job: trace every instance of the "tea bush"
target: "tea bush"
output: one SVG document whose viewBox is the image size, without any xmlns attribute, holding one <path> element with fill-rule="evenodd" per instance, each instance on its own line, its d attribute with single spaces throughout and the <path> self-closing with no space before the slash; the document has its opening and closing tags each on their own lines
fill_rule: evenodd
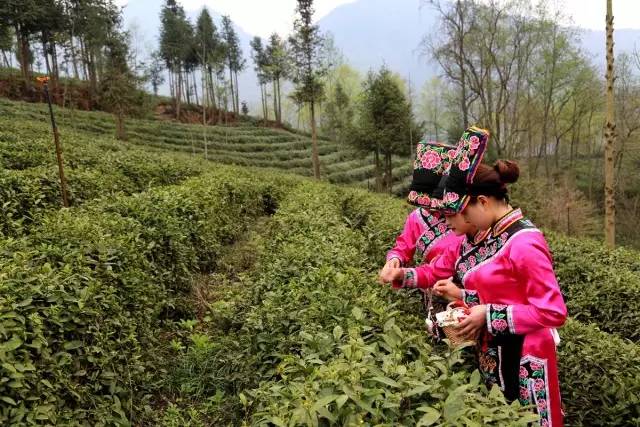
<svg viewBox="0 0 640 427">
<path fill-rule="evenodd" d="M 134 419 L 144 398 L 141 394 L 157 373 L 152 359 L 163 319 L 183 316 L 174 309 L 190 293 L 189 279 L 196 271 L 208 271 L 223 245 L 239 234 L 249 221 L 269 210 L 282 192 L 273 188 L 284 187 L 282 177 L 270 182 L 265 175 L 257 179 L 221 168 L 218 172 L 192 180 L 182 186 L 161 188 L 108 203 L 91 204 L 82 209 L 64 210 L 46 218 L 30 236 L 2 242 L 0 249 L 0 326 L 3 342 L 0 354 L 4 380 L 0 386 L 0 423 L 14 425 L 39 424 L 63 424 L 102 425 L 125 424 Z"/>
</svg>

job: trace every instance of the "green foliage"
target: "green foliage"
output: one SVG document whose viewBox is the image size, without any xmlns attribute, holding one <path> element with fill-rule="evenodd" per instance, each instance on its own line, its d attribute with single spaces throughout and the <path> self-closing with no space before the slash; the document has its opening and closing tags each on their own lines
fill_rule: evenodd
<svg viewBox="0 0 640 427">
<path fill-rule="evenodd" d="M 99 153 L 89 149 L 92 140 L 100 141 L 100 148 L 104 151 L 145 150 L 150 157 L 160 150 L 168 157 L 171 152 L 189 154 L 204 158 L 204 145 L 202 139 L 203 126 L 135 119 L 127 120 L 128 145 L 116 144 L 103 135 L 116 132 L 114 122 L 107 114 L 95 112 L 75 112 L 71 115 L 69 110 L 55 109 L 61 131 L 63 146 L 72 146 L 65 150 L 65 159 L 72 157 L 80 161 L 86 156 L 91 156 L 92 165 L 101 163 Z M 311 141 L 307 136 L 281 130 L 250 126 L 236 126 L 232 127 L 208 126 L 207 130 L 208 140 L 208 158 L 219 163 L 273 168 L 308 176 L 311 172 Z M 48 161 L 55 162 L 50 151 L 50 131 L 47 127 L 47 110 L 40 105 L 0 101 L 0 109 L 3 119 L 0 134 L 0 161 L 10 162 L 5 166 L 14 169 L 37 166 Z M 318 143 L 320 159 L 327 180 L 334 183 L 353 184 L 367 187 L 366 180 L 374 177 L 374 168 L 369 158 L 363 158 L 347 146 L 319 138 Z M 393 156 L 394 182 L 398 184 L 411 176 L 412 170 L 408 158 Z M 182 164 L 184 160 L 200 166 L 204 163 L 175 154 L 174 158 Z M 34 140 L 39 141 L 38 149 L 34 149 L 30 144 Z M 142 162 L 153 168 L 153 162 L 149 160 Z"/>
<path fill-rule="evenodd" d="M 297 0 L 296 13 L 293 31 L 289 38 L 291 65 L 291 76 L 295 86 L 295 90 L 292 96 L 298 103 L 307 103 L 314 104 L 321 100 L 324 95 L 324 85 L 322 79 L 326 74 L 328 70 L 326 59 L 325 38 L 320 32 L 319 28 L 313 21 L 314 10 L 313 5 L 313 0 Z"/>
<path fill-rule="evenodd" d="M 554 255 L 555 269 L 571 316 L 584 322 L 595 323 L 604 331 L 611 332 L 636 342 L 640 341 L 640 307 L 637 303 L 640 286 L 640 254 L 636 251 L 621 249 L 610 251 L 599 242 L 582 239 L 569 238 L 555 234 L 549 234 L 549 243 Z"/>
<path fill-rule="evenodd" d="M 230 242 L 243 230 L 248 221 L 266 211 L 265 202 L 274 199 L 266 179 L 244 178 L 223 168 L 216 172 L 178 187 L 170 187 L 73 210 L 65 210 L 45 219 L 28 238 L 3 242 L 0 252 L 0 321 L 4 344 L 0 355 L 8 380 L 0 386 L 0 395 L 7 404 L 0 413 L 0 419 L 4 424 L 21 425 L 37 421 L 63 425 L 71 421 L 93 425 L 126 424 L 141 408 L 133 406 L 143 401 L 142 391 L 151 384 L 155 369 L 153 352 L 163 320 L 185 316 L 177 309 L 179 300 L 190 293 L 190 276 L 197 271 L 208 271 L 220 252 L 221 246 Z"/>
<path fill-rule="evenodd" d="M 248 422 L 255 425 L 346 425 L 351 422 L 435 425 L 456 425 L 460 423 L 487 425 L 524 425 L 534 417 L 516 404 L 508 406 L 499 392 L 484 390 L 479 374 L 460 369 L 460 355 L 439 352 L 426 343 L 420 317 L 405 312 L 403 295 L 391 295 L 377 284 L 369 271 L 385 245 L 389 227 L 374 228 L 379 220 L 396 217 L 364 192 L 344 191 L 321 185 L 304 183 L 288 192 L 263 234 L 255 269 L 237 285 L 223 285 L 222 294 L 210 308 L 213 320 L 204 327 L 209 340 L 193 335 L 183 341 L 186 348 L 172 376 L 171 384 L 182 400 L 188 397 L 203 402 L 215 392 L 226 396 L 225 402 L 234 408 L 199 407 L 199 418 L 209 417 L 217 424 Z M 168 420 L 189 416 L 189 410 L 176 413 L 172 407 L 170 417 L 164 416 L 164 425 L 171 425 Z"/>
<path fill-rule="evenodd" d="M 410 293 L 392 292 L 376 284 L 374 274 L 410 209 L 403 202 L 357 190 L 337 187 L 255 169 L 222 166 L 183 156 L 176 149 L 193 127 L 134 120 L 136 148 L 99 136 L 114 129 L 105 114 L 60 115 L 74 208 L 57 212 L 59 195 L 45 112 L 42 108 L 12 102 L 0 121 L 0 175 L 5 237 L 0 243 L 0 359 L 5 380 L 0 385 L 0 419 L 4 424 L 111 425 L 117 424 L 194 425 L 307 423 L 429 425 L 518 425 L 532 416 L 516 404 L 507 406 L 499 392 L 486 390 L 460 354 L 426 344 L 419 299 Z M 638 330 L 637 301 L 640 255 L 628 249 L 607 250 L 598 242 L 546 233 L 572 319 L 560 332 L 563 340 L 559 348 L 560 374 L 568 425 L 623 425 L 639 423 L 638 356 Z M 303 152 L 305 140 L 283 132 L 248 127 L 210 128 L 220 157 L 252 166 L 265 159 L 282 168 L 300 163 L 303 172 L 309 170 L 302 154 L 280 155 L 292 146 Z M 322 157 L 331 161 L 333 178 L 351 182 L 374 172 L 328 144 Z M 234 244 L 250 225 L 249 242 Z M 204 172 L 208 165 L 216 165 L 213 173 Z M 255 219 L 275 213 L 268 221 Z M 289 148 L 269 150 L 274 144 Z"/>
<path fill-rule="evenodd" d="M 640 369 L 636 361 L 640 358 L 640 347 L 621 339 L 600 331 L 594 326 L 586 326 L 576 321 L 569 321 L 560 332 L 563 341 L 558 348 L 561 390 L 566 408 L 565 425 L 580 426 L 590 425 L 597 426 L 626 426 L 640 424 Z"/>
</svg>

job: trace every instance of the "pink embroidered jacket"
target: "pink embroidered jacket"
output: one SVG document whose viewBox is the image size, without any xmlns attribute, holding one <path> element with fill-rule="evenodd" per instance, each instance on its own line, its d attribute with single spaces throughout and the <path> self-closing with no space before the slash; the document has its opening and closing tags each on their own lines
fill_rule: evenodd
<svg viewBox="0 0 640 427">
<path fill-rule="evenodd" d="M 543 235 L 531 222 L 523 218 L 520 210 L 514 210 L 495 224 L 491 230 L 471 244 L 466 238 L 458 248 L 450 247 L 433 263 L 405 270 L 403 286 L 428 287 L 438 280 L 454 276 L 464 289 L 463 296 L 468 305 L 487 304 L 487 329 L 479 347 L 480 370 L 488 384 L 498 384 L 508 394 L 526 404 L 532 404 L 537 407 L 541 425 L 548 426 L 562 426 L 562 418 L 556 356 L 557 328 L 563 325 L 567 316 L 567 310 L 553 268 L 551 254 Z"/>
<path fill-rule="evenodd" d="M 387 261 L 396 258 L 400 260 L 402 266 L 413 265 L 414 255 L 417 259 L 416 264 L 429 263 L 441 255 L 446 249 L 452 245 L 458 247 L 463 238 L 456 235 L 448 230 L 444 216 L 437 213 L 431 213 L 419 207 L 410 213 L 405 223 L 402 233 L 397 237 L 395 246 L 388 252 L 386 257 Z"/>
</svg>

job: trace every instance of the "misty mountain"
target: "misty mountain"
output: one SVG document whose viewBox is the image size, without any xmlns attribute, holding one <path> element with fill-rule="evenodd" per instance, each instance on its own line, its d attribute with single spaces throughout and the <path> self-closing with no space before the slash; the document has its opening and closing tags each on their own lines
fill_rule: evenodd
<svg viewBox="0 0 640 427">
<path fill-rule="evenodd" d="M 434 11 L 421 0 L 358 0 L 336 8 L 318 22 L 321 30 L 332 34 L 336 45 L 350 64 L 362 72 L 378 68 L 383 64 L 407 78 L 411 78 L 414 87 L 418 88 L 427 80 L 438 73 L 436 64 L 422 53 L 421 42 L 424 37 L 437 32 L 437 17 Z M 136 23 L 147 45 L 157 47 L 159 33 L 161 0 L 131 0 L 124 11 L 126 25 Z M 247 70 L 239 75 L 240 97 L 252 106 L 260 104 L 260 94 L 250 58 L 249 42 L 253 36 L 250 29 L 236 26 L 247 62 Z M 590 30 L 581 30 L 581 45 L 596 65 L 604 64 L 605 52 L 605 31 Z M 630 29 L 620 29 L 615 32 L 615 54 L 633 51 L 636 45 L 640 46 L 640 30 Z M 194 22 L 200 10 L 188 10 L 187 14 Z M 214 19 L 218 25 L 221 16 L 211 9 Z"/>
</svg>

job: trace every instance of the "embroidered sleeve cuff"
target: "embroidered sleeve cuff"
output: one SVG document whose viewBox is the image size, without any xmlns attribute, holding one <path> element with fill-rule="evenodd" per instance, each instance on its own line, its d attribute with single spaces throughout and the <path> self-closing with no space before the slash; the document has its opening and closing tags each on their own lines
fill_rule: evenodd
<svg viewBox="0 0 640 427">
<path fill-rule="evenodd" d="M 401 256 L 395 252 L 389 252 L 386 257 L 386 261 L 388 262 L 392 260 L 393 259 L 398 259 L 400 266 L 404 266 L 404 262 Z"/>
<path fill-rule="evenodd" d="M 402 286 L 405 287 L 412 288 L 416 288 L 418 284 L 417 281 L 417 273 L 415 268 L 408 268 L 404 269 L 404 277 L 402 282 Z"/>
<path fill-rule="evenodd" d="M 480 304 L 480 301 L 478 296 L 477 291 L 468 290 L 462 289 L 462 298 L 466 305 L 470 307 L 472 307 Z"/>
<path fill-rule="evenodd" d="M 515 326 L 513 320 L 513 306 L 497 304 L 488 304 L 486 313 L 487 319 L 487 326 L 489 333 L 495 336 L 501 336 L 511 334 L 515 334 Z"/>
</svg>

